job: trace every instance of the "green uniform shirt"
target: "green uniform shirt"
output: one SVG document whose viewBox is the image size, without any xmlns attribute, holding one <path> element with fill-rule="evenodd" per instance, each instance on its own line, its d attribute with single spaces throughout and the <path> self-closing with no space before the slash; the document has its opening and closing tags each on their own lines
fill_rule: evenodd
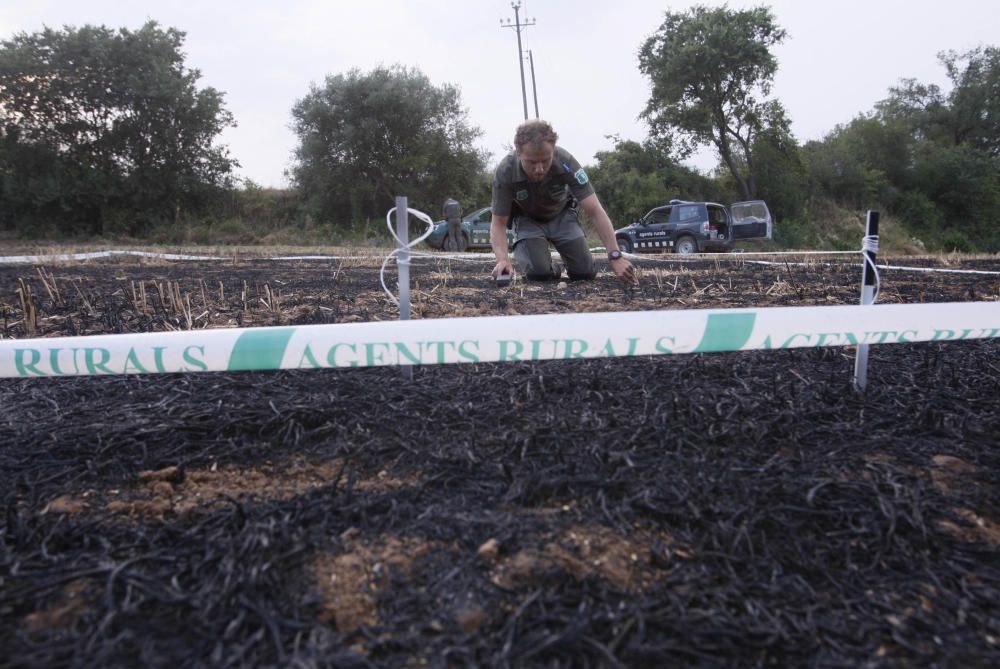
<svg viewBox="0 0 1000 669">
<path fill-rule="evenodd" d="M 446 221 L 461 221 L 463 211 L 461 206 L 457 201 L 452 198 L 447 198 L 444 204 L 442 213 Z"/>
<path fill-rule="evenodd" d="M 508 154 L 495 169 L 492 192 L 492 214 L 500 216 L 515 216 L 522 213 L 540 222 L 551 221 L 566 208 L 570 192 L 578 202 L 595 192 L 586 173 L 579 163 L 568 151 L 556 146 L 553 161 L 548 173 L 541 182 L 529 181 L 515 153 Z"/>
</svg>

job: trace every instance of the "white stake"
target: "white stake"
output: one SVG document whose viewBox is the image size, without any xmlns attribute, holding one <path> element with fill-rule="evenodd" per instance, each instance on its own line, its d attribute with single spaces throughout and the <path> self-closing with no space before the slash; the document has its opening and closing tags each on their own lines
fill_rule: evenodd
<svg viewBox="0 0 1000 669">
<path fill-rule="evenodd" d="M 406 196 L 396 196 L 396 223 L 399 248 L 397 256 L 400 320 L 405 321 L 410 319 L 410 258 L 408 232 L 408 201 Z M 403 377 L 412 382 L 413 374 L 412 365 L 400 365 Z"/>
</svg>

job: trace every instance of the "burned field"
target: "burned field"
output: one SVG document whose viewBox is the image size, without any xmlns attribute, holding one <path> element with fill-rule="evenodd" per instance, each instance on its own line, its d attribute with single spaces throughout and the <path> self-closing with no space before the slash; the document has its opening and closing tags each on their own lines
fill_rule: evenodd
<svg viewBox="0 0 1000 669">
<path fill-rule="evenodd" d="M 853 350 L 833 348 L 552 362 L 417 367 L 410 383 L 395 368 L 44 379 L 0 379 L 0 666 L 595 667 L 634 666 L 996 666 L 1000 659 L 1000 348 L 997 340 L 871 347 L 868 392 L 852 391 Z M 0 333 L 4 338 L 396 319 L 396 312 L 379 287 L 377 259 L 153 263 L 134 259 L 32 267 L 0 266 Z M 414 312 L 419 318 L 606 310 L 856 304 L 860 269 L 852 259 L 764 265 L 745 260 L 641 261 L 642 285 L 626 291 L 605 270 L 595 282 L 490 288 L 487 263 L 420 258 L 413 265 Z M 1000 300 L 998 276 L 885 270 L 879 302 Z M 1000 270 L 998 260 L 951 261 L 946 269 Z M 941 266 L 940 260 L 887 259 L 890 264 Z"/>
</svg>

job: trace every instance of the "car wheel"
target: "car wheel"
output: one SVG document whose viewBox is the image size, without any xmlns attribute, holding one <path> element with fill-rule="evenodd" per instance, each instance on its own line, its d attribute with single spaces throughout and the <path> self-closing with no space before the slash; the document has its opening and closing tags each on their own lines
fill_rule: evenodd
<svg viewBox="0 0 1000 669">
<path fill-rule="evenodd" d="M 468 250 L 469 246 L 469 237 L 464 233 L 459 236 L 456 251 L 459 252 L 464 252 Z"/>
<path fill-rule="evenodd" d="M 633 245 L 630 239 L 622 237 L 618 237 L 620 238 L 616 238 L 619 248 L 623 253 L 633 253 Z"/>
<path fill-rule="evenodd" d="M 698 251 L 697 243 L 695 239 L 689 236 L 684 236 L 677 240 L 674 248 L 676 254 L 687 255 L 696 254 Z"/>
</svg>

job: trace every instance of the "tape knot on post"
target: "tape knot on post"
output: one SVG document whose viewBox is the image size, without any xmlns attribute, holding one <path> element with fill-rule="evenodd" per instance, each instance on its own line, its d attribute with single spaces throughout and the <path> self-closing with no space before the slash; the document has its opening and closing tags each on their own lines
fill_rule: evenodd
<svg viewBox="0 0 1000 669">
<path fill-rule="evenodd" d="M 874 287 L 870 302 L 862 301 L 862 304 L 874 304 L 880 291 L 880 279 L 877 267 L 872 257 L 879 253 L 879 235 L 865 235 L 862 240 L 862 247 L 861 251 L 866 264 L 873 274 L 874 280 Z"/>
<path fill-rule="evenodd" d="M 426 232 L 419 237 L 409 242 L 404 242 L 397 234 L 392 225 L 392 216 L 398 209 L 394 207 L 387 212 L 386 221 L 391 236 L 396 240 L 398 247 L 388 254 L 380 270 L 380 280 L 383 290 L 396 307 L 401 305 L 396 296 L 388 288 L 385 281 L 385 270 L 389 262 L 395 260 L 398 266 L 410 266 L 409 252 L 400 258 L 400 252 L 403 248 L 410 249 L 425 240 L 434 231 L 434 223 L 430 216 L 421 211 L 407 207 L 406 212 L 425 222 L 428 226 Z"/>
</svg>

